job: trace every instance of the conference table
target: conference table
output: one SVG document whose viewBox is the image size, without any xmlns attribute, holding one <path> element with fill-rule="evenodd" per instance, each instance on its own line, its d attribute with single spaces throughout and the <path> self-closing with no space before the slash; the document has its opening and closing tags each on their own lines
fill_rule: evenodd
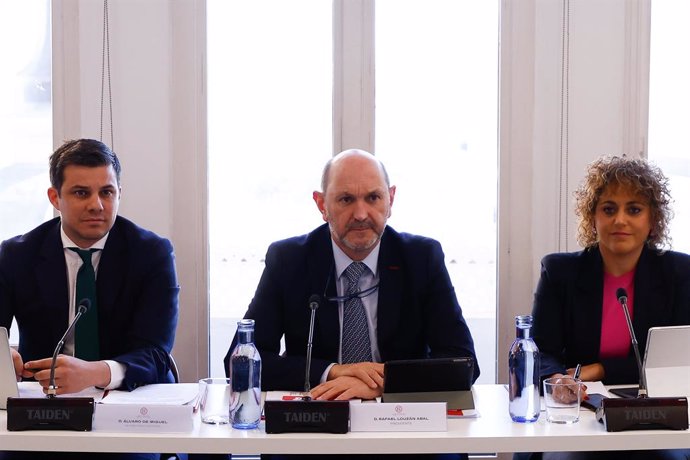
<svg viewBox="0 0 690 460">
<path fill-rule="evenodd" d="M 513 423 L 508 413 L 508 394 L 504 385 L 476 385 L 472 388 L 479 417 L 449 419 L 447 432 L 350 432 L 346 434 L 306 433 L 265 434 L 263 421 L 257 430 L 235 430 L 226 425 L 210 425 L 201 423 L 197 412 L 192 431 L 184 433 L 124 433 L 100 431 L 83 432 L 63 431 L 33 431 L 7 432 L 6 411 L 0 411 L 0 450 L 36 450 L 102 452 L 164 452 L 252 454 L 265 453 L 345 453 L 349 454 L 370 453 L 434 453 L 457 452 L 484 453 L 535 451 L 636 450 L 667 448 L 690 448 L 690 432 L 665 430 L 633 431 L 610 433 L 593 417 L 595 413 L 582 409 L 580 422 L 570 425 L 558 425 L 547 422 L 542 414 L 538 421 L 530 424 Z"/>
</svg>

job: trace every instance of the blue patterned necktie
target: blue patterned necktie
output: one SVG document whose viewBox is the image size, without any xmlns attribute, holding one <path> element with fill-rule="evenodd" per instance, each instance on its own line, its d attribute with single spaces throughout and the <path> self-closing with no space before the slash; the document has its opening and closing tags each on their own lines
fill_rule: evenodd
<svg viewBox="0 0 690 460">
<path fill-rule="evenodd" d="M 97 303 L 95 270 L 92 264 L 92 253 L 100 249 L 94 249 L 84 250 L 77 248 L 70 247 L 69 249 L 75 252 L 79 255 L 83 262 L 77 274 L 76 289 L 76 301 L 77 305 L 83 298 L 89 298 L 91 305 L 89 309 L 80 319 L 76 326 L 74 344 L 75 342 L 75 356 L 86 361 L 98 361 L 100 358 L 100 353 L 98 323 L 98 312 Z"/>
<path fill-rule="evenodd" d="M 359 290 L 358 286 L 360 277 L 367 267 L 363 262 L 354 262 L 345 269 L 345 275 L 349 283 L 346 295 L 353 296 L 345 302 L 343 316 L 342 349 L 342 364 L 372 361 L 371 344 L 366 313 L 362 300 L 357 294 Z"/>
</svg>

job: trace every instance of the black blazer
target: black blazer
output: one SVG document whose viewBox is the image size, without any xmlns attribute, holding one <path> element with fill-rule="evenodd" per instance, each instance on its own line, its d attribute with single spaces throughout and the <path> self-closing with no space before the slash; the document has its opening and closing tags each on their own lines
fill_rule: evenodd
<svg viewBox="0 0 690 460">
<path fill-rule="evenodd" d="M 383 361 L 414 358 L 470 356 L 476 359 L 472 337 L 463 317 L 444 262 L 444 255 L 438 242 L 428 238 L 397 232 L 387 226 L 382 237 L 378 263 L 380 281 L 378 298 L 377 329 L 378 346 Z M 310 320 L 309 297 L 314 294 L 336 296 L 334 259 L 329 228 L 325 224 L 308 234 L 273 243 L 267 252 L 265 269 L 245 317 L 256 321 L 255 341 L 263 361 L 262 390 L 301 390 L 304 385 L 307 340 Z M 310 384 L 316 386 L 325 370 L 331 363 L 337 362 L 340 343 L 338 307 L 336 303 L 323 300 L 316 313 Z M 224 360 L 227 374 L 230 354 L 236 342 L 236 336 Z M 280 356 L 280 340 L 285 335 L 285 356 Z M 478 377 L 480 368 L 476 365 L 474 379 Z"/>
<path fill-rule="evenodd" d="M 533 313 L 534 319 L 534 338 L 541 352 L 541 375 L 546 376 L 573 367 L 579 363 L 584 365 L 600 361 L 605 367 L 605 384 L 635 383 L 640 379 L 632 348 L 627 358 L 599 359 L 603 303 L 603 262 L 597 246 L 580 252 L 552 254 L 543 258 L 540 278 L 534 297 Z M 669 251 L 661 254 L 645 247 L 638 262 L 634 280 L 635 297 L 633 325 L 642 355 L 646 347 L 647 332 L 650 327 L 690 324 L 690 255 Z"/>
<path fill-rule="evenodd" d="M 173 248 L 169 241 L 137 226 L 128 220 L 118 216 L 110 232 L 101 256 L 97 276 L 97 288 L 99 319 L 99 336 L 102 359 L 110 359 L 125 364 L 127 368 L 122 387 L 130 390 L 144 384 L 171 382 L 168 354 L 172 350 L 178 316 L 178 299 L 179 289 L 175 269 Z M 17 321 L 19 332 L 19 351 L 25 361 L 51 357 L 57 343 L 67 328 L 69 308 L 67 270 L 60 232 L 60 219 L 56 217 L 24 235 L 7 240 L 0 245 L 0 325 L 9 328 L 13 318 Z"/>
</svg>

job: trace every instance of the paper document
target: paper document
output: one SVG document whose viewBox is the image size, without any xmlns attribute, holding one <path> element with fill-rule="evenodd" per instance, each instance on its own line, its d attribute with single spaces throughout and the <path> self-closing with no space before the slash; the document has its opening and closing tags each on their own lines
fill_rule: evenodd
<svg viewBox="0 0 690 460">
<path fill-rule="evenodd" d="M 101 404 L 112 405 L 118 404 L 139 405 L 183 405 L 195 402 L 198 395 L 199 387 L 197 383 L 183 383 L 179 384 L 152 384 L 139 387 L 130 392 L 115 390 L 111 390 L 100 402 Z"/>
<path fill-rule="evenodd" d="M 109 391 L 96 407 L 94 422 L 94 431 L 100 431 L 160 433 L 167 432 L 187 432 L 192 430 L 194 425 L 194 413 L 198 407 L 198 399 L 199 387 L 197 383 L 186 383 L 182 384 L 152 384 L 139 387 L 130 392 L 124 391 Z"/>
<path fill-rule="evenodd" d="M 468 409 L 464 410 L 456 409 L 447 409 L 447 418 L 476 418 L 480 416 L 479 410 L 473 409 Z"/>
<path fill-rule="evenodd" d="M 605 396 L 611 396 L 608 391 L 604 385 L 601 381 L 583 381 L 584 385 L 588 388 L 586 389 L 587 393 L 597 393 L 601 394 Z"/>
<path fill-rule="evenodd" d="M 34 381 L 28 381 L 24 382 L 18 382 L 19 396 L 22 398 L 36 398 L 47 397 L 40 384 Z M 63 397 L 93 397 L 95 402 L 99 402 L 103 397 L 105 390 L 94 387 L 89 387 L 79 392 L 59 395 L 57 395 L 58 398 Z"/>
<path fill-rule="evenodd" d="M 265 395 L 265 400 L 277 401 L 281 400 L 286 401 L 303 400 L 308 397 L 308 393 L 303 392 L 291 391 L 268 391 Z"/>
</svg>

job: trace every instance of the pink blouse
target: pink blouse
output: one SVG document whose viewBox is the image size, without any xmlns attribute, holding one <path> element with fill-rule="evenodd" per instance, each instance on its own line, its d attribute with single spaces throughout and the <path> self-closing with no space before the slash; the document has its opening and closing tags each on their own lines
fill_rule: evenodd
<svg viewBox="0 0 690 460">
<path fill-rule="evenodd" d="M 620 358 L 628 355 L 631 344 L 630 337 L 624 313 L 616 295 L 617 288 L 622 288 L 626 289 L 628 296 L 627 302 L 631 319 L 632 321 L 634 310 L 634 280 L 635 270 L 617 277 L 607 273 L 604 274 L 602 323 L 600 346 L 600 358 Z"/>
</svg>

